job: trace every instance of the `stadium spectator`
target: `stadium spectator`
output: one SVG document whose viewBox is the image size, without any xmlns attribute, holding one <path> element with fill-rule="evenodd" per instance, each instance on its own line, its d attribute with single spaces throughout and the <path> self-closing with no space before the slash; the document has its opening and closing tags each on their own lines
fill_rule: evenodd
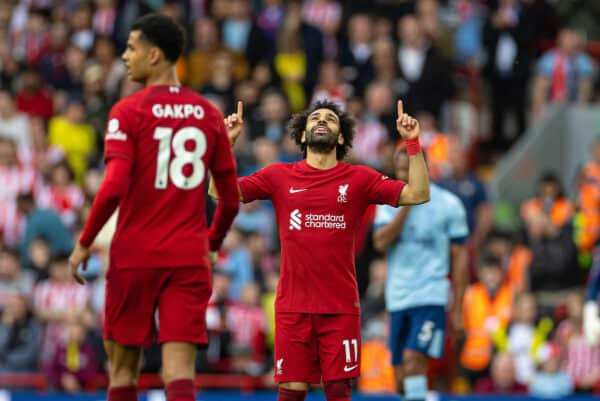
<svg viewBox="0 0 600 401">
<path fill-rule="evenodd" d="M 227 15 L 221 26 L 221 35 L 224 45 L 231 50 L 243 54 L 251 67 L 262 61 L 269 59 L 271 55 L 265 35 L 253 19 L 251 5 L 249 0 L 232 0 L 228 2 L 227 11 Z"/>
<path fill-rule="evenodd" d="M 417 0 L 415 7 L 416 15 L 423 30 L 424 35 L 431 44 L 445 59 L 450 60 L 454 59 L 453 36 L 450 27 L 442 22 L 442 12 L 439 0 Z"/>
<path fill-rule="evenodd" d="M 212 63 L 214 58 L 219 54 L 223 52 L 228 53 L 232 60 L 232 70 L 233 78 L 237 81 L 247 77 L 249 71 L 247 63 L 243 56 L 224 47 L 219 40 L 219 34 L 217 26 L 214 20 L 208 17 L 204 17 L 194 22 L 193 48 L 187 57 L 187 73 L 186 84 L 193 88 L 201 88 L 210 81 L 214 69 L 205 67 Z"/>
<path fill-rule="evenodd" d="M 13 45 L 13 52 L 17 61 L 25 64 L 30 67 L 37 67 L 39 63 L 48 50 L 49 46 L 49 20 L 48 9 L 39 8 L 33 7 L 29 12 L 23 31 L 16 35 Z"/>
<path fill-rule="evenodd" d="M 534 81 L 532 110 L 534 119 L 541 117 L 548 103 L 567 102 L 587 103 L 591 100 L 593 80 L 595 76 L 595 67 L 589 55 L 582 50 L 582 37 L 572 28 L 563 28 L 558 35 L 556 48 L 547 51 L 538 62 L 536 68 L 536 76 Z"/>
<path fill-rule="evenodd" d="M 91 50 L 94 44 L 95 34 L 92 28 L 92 11 L 91 4 L 87 3 L 76 3 L 73 8 L 70 15 L 71 41 L 72 43 L 83 50 L 87 53 Z"/>
<path fill-rule="evenodd" d="M 568 290 L 581 283 L 581 271 L 578 267 L 577 258 L 577 251 L 573 239 L 572 219 L 575 209 L 574 204 L 565 196 L 558 177 L 552 172 L 546 172 L 539 178 L 537 196 L 524 202 L 521 207 L 521 216 L 525 224 L 526 232 L 526 242 L 530 248 L 533 256 L 529 273 L 530 289 L 536 293 L 541 305 L 555 305 L 563 300 Z"/>
<path fill-rule="evenodd" d="M 529 289 L 529 270 L 532 259 L 532 253 L 525 245 L 517 241 L 514 233 L 496 228 L 491 230 L 485 240 L 484 247 L 485 251 L 491 254 L 501 260 L 508 281 L 516 295 Z"/>
<path fill-rule="evenodd" d="M 95 350 L 86 338 L 86 330 L 84 325 L 77 319 L 65 323 L 66 329 L 66 338 L 58 343 L 51 363 L 48 370 L 48 376 L 53 386 L 58 389 L 68 393 L 78 393 L 85 389 L 92 383 L 99 371 L 99 368 Z"/>
<path fill-rule="evenodd" d="M 117 15 L 117 4 L 116 0 L 95 0 L 95 4 L 96 8 L 92 18 L 92 26 L 95 33 L 102 36 L 110 37 L 114 31 L 114 27 Z"/>
<path fill-rule="evenodd" d="M 86 109 L 83 100 L 77 96 L 68 98 L 64 113 L 51 119 L 48 126 L 48 141 L 50 145 L 56 146 L 62 149 L 78 183 L 82 182 L 84 172 L 87 166 L 88 160 L 96 149 L 96 135 L 91 125 L 86 122 Z"/>
<path fill-rule="evenodd" d="M 38 181 L 38 177 L 37 173 L 32 166 L 19 160 L 15 142 L 9 139 L 0 138 L 0 188 L 3 188 L 0 192 L 0 231 L 5 245 L 13 247 L 18 246 L 23 234 L 23 222 L 18 214 L 17 201 L 17 197 L 20 193 L 33 191 L 37 187 Z"/>
<path fill-rule="evenodd" d="M 37 283 L 48 278 L 50 273 L 48 271 L 51 258 L 51 251 L 48 242 L 40 237 L 31 242 L 28 249 L 30 264 L 35 276 L 35 282 Z"/>
<path fill-rule="evenodd" d="M 231 282 L 230 276 L 218 269 L 214 269 L 212 277 L 213 284 L 212 289 L 212 294 L 207 306 L 206 315 L 208 338 L 207 359 L 209 368 L 214 371 L 226 371 L 230 368 L 231 336 L 231 332 L 227 324 L 229 312 L 233 302 L 228 295 Z"/>
<path fill-rule="evenodd" d="M 323 33 L 324 47 L 324 56 L 327 58 L 335 58 L 338 53 L 338 47 L 337 38 L 342 16 L 342 5 L 336 0 L 308 0 L 304 2 L 302 11 L 304 21 L 317 28 Z"/>
<path fill-rule="evenodd" d="M 50 32 L 50 37 L 49 50 L 40 62 L 39 70 L 44 82 L 52 89 L 68 89 L 70 82 L 70 77 L 66 65 L 66 59 L 67 49 L 69 45 L 69 26 L 64 22 L 57 22 L 52 25 Z"/>
<path fill-rule="evenodd" d="M 33 292 L 33 302 L 35 314 L 38 319 L 45 323 L 45 331 L 41 357 L 42 364 L 46 367 L 52 362 L 58 345 L 65 339 L 67 332 L 65 324 L 78 319 L 90 301 L 91 293 L 91 288 L 82 286 L 71 280 L 68 264 L 67 255 L 57 255 L 52 258 L 49 267 L 49 278 L 38 283 Z"/>
<path fill-rule="evenodd" d="M 257 111 L 257 116 L 253 119 L 251 114 L 249 121 L 250 126 L 249 133 L 249 139 L 254 140 L 263 136 L 272 141 L 277 142 L 281 141 L 285 135 L 286 126 L 286 122 L 290 112 L 286 97 L 280 92 L 274 89 L 265 91 L 261 96 L 259 105 Z"/>
<path fill-rule="evenodd" d="M 372 56 L 373 22 L 372 18 L 369 14 L 363 13 L 358 13 L 349 17 L 347 25 L 346 39 L 340 44 L 338 60 L 342 68 L 342 78 L 351 84 L 356 94 L 362 96 L 367 85 L 373 78 L 374 73 L 371 61 Z"/>
<path fill-rule="evenodd" d="M 314 104 L 319 101 L 326 100 L 332 101 L 338 104 L 342 109 L 346 109 L 346 100 L 351 93 L 351 87 L 342 81 L 340 66 L 334 60 L 326 60 L 321 65 L 319 75 L 319 80 L 314 90 L 310 104 Z"/>
<path fill-rule="evenodd" d="M 493 338 L 494 334 L 506 328 L 511 319 L 513 296 L 511 287 L 505 280 L 500 260 L 491 256 L 484 256 L 479 264 L 478 273 L 478 282 L 469 286 L 465 294 L 463 304 L 464 327 L 466 338 L 460 356 L 460 363 L 467 378 L 473 383 L 479 378 L 485 375 L 492 361 L 493 345 Z M 510 357 L 511 378 L 514 372 L 512 357 Z M 499 363 L 506 364 L 505 357 Z"/>
<path fill-rule="evenodd" d="M 508 149 L 511 145 L 526 129 L 526 94 L 532 59 L 531 49 L 533 36 L 532 23 L 523 17 L 523 8 L 518 0 L 499 0 L 496 8 L 492 10 L 485 24 L 483 32 L 484 44 L 489 56 L 483 71 L 491 85 L 491 99 L 492 117 L 489 144 L 495 152 Z M 507 116 L 510 112 L 516 120 L 516 129 L 509 133 L 507 123 Z"/>
<path fill-rule="evenodd" d="M 296 31 L 299 39 L 299 46 L 302 50 L 299 55 L 305 57 L 306 73 L 303 80 L 304 89 L 307 93 L 311 93 L 316 83 L 318 76 L 319 66 L 324 57 L 324 44 L 323 33 L 316 28 L 303 21 L 302 12 L 303 2 L 300 0 L 291 0 L 287 2 L 284 21 L 278 33 L 278 39 L 273 48 L 280 49 L 281 34 L 293 37 Z M 277 71 L 277 65 L 276 52 L 275 55 L 275 71 Z M 292 110 L 296 111 L 295 105 L 290 101 Z M 282 89 L 286 89 L 281 84 Z"/>
<path fill-rule="evenodd" d="M 14 292 L 8 297 L 0 315 L 0 373 L 33 372 L 38 369 L 39 354 L 41 348 L 43 328 L 41 324 L 33 315 L 28 305 L 27 293 Z"/>
<path fill-rule="evenodd" d="M 492 363 L 489 377 L 485 377 L 479 380 L 474 389 L 475 394 L 492 394 L 496 395 L 501 394 L 513 394 L 515 395 L 527 393 L 527 387 L 519 383 L 515 380 L 514 361 L 512 355 L 506 353 L 495 355 Z"/>
<path fill-rule="evenodd" d="M 18 78 L 18 88 L 15 100 L 16 104 L 18 110 L 29 115 L 31 118 L 36 117 L 41 118 L 46 121 L 50 119 L 54 114 L 52 99 L 42 84 L 41 78 L 38 72 L 32 68 L 24 71 Z M 25 125 L 20 131 L 20 136 L 27 136 L 29 132 L 29 128 Z M 10 113 L 10 108 L 7 110 L 2 106 L 2 113 Z"/>
<path fill-rule="evenodd" d="M 9 90 L 5 88 L 0 88 L 0 138 L 10 139 L 16 143 L 21 152 L 30 149 L 32 142 L 30 123 L 28 116 L 24 113 L 18 110 L 13 96 Z"/>
<path fill-rule="evenodd" d="M 560 323 L 556 333 L 556 342 L 561 349 L 562 363 L 567 374 L 574 384 L 574 386 L 577 390 L 590 391 L 600 380 L 600 345 L 591 346 L 586 340 L 583 331 L 583 310 L 584 298 L 582 294 L 578 292 L 571 292 L 566 298 L 567 319 Z"/>
<path fill-rule="evenodd" d="M 262 295 L 262 306 L 266 319 L 266 340 L 267 352 L 272 355 L 274 348 L 275 317 L 275 310 L 274 306 L 277 287 L 279 280 L 279 271 L 272 271 L 267 273 L 265 280 L 265 290 Z"/>
<path fill-rule="evenodd" d="M 457 25 L 454 34 L 455 61 L 461 65 L 477 67 L 480 64 L 482 55 L 482 30 L 484 19 L 483 7 L 477 0 L 460 0 L 453 3 L 453 11 L 457 18 Z"/>
<path fill-rule="evenodd" d="M 600 236 L 600 136 L 596 136 L 591 147 L 591 160 L 584 165 L 581 171 L 578 182 L 578 207 L 580 214 L 580 226 L 576 234 L 576 242 L 581 252 L 591 253 L 595 246 Z"/>
<path fill-rule="evenodd" d="M 397 54 L 399 69 L 398 73 L 404 82 L 404 92 L 399 95 L 407 104 L 410 112 L 428 111 L 439 117 L 443 103 L 452 95 L 453 89 L 447 61 L 439 54 L 437 50 L 428 44 L 424 36 L 423 29 L 415 15 L 408 15 L 399 20 L 397 35 L 400 43 Z"/>
<path fill-rule="evenodd" d="M 33 196 L 27 192 L 18 196 L 17 203 L 19 211 L 26 217 L 26 221 L 25 228 L 20 246 L 23 264 L 26 268 L 30 266 L 29 254 L 28 250 L 32 241 L 41 238 L 48 242 L 52 255 L 65 254 L 71 251 L 73 244 L 73 240 L 71 234 L 68 229 L 62 222 L 58 214 L 50 209 L 44 209 L 36 207 Z"/>
<path fill-rule="evenodd" d="M 232 349 L 241 354 L 247 355 L 247 358 L 236 358 L 236 352 L 232 352 L 234 360 L 233 364 L 236 369 L 243 372 L 256 375 L 262 372 L 266 357 L 265 342 L 265 335 L 267 327 L 266 317 L 260 303 L 260 288 L 256 282 L 249 282 L 242 288 L 240 300 L 233 304 L 228 312 L 228 325 L 232 334 Z"/>
<path fill-rule="evenodd" d="M 284 0 L 265 0 L 262 10 L 257 10 L 256 21 L 257 25 L 263 32 L 268 39 L 273 43 L 277 31 L 283 22 L 284 12 Z"/>
<path fill-rule="evenodd" d="M 449 155 L 450 169 L 450 176 L 440 181 L 439 185 L 455 194 L 461 199 L 466 210 L 470 234 L 469 243 L 469 247 L 473 250 L 477 251 L 481 246 L 486 236 L 492 227 L 493 219 L 493 211 L 492 206 L 488 198 L 486 189 L 483 182 L 473 171 L 469 170 L 465 150 L 457 146 L 454 149 L 451 142 L 449 148 L 452 150 Z"/>
<path fill-rule="evenodd" d="M 253 268 L 250 253 L 244 236 L 234 221 L 234 225 L 225 238 L 222 248 L 222 252 L 225 256 L 218 261 L 216 266 L 218 270 L 228 275 L 230 282 L 228 288 L 228 297 L 233 300 L 240 300 L 242 289 L 253 280 Z"/>
<path fill-rule="evenodd" d="M 517 382 L 524 385 L 528 385 L 534 376 L 535 370 L 535 353 L 543 336 L 547 337 L 548 333 L 541 332 L 536 330 L 537 308 L 535 297 L 530 293 L 525 293 L 518 294 L 515 298 L 513 309 L 513 318 L 507 330 L 508 334 L 508 338 L 507 351 L 511 353 L 514 357 L 515 377 Z"/>
<path fill-rule="evenodd" d="M 268 204 L 260 201 L 256 201 L 248 204 L 240 206 L 240 211 L 233 223 L 243 232 L 248 233 L 255 232 L 260 233 L 267 243 L 269 250 L 273 250 L 275 246 L 274 242 L 275 228 L 272 221 L 271 210 Z"/>
<path fill-rule="evenodd" d="M 102 92 L 107 100 L 111 102 L 118 100 L 119 91 L 122 80 L 126 78 L 126 68 L 123 62 L 117 55 L 117 50 L 114 43 L 110 38 L 102 36 L 96 37 L 92 50 L 93 52 L 93 60 L 94 64 L 100 67 L 101 76 Z M 109 115 L 107 110 L 106 115 Z"/>
<path fill-rule="evenodd" d="M 389 123 L 390 112 L 394 103 L 392 91 L 384 82 L 373 82 L 366 87 L 365 99 L 366 103 L 364 113 L 358 116 L 358 122 L 356 128 L 356 134 L 350 156 L 357 162 L 366 164 L 379 169 L 383 163 L 379 153 L 380 149 L 390 136 L 387 123 Z"/>
<path fill-rule="evenodd" d="M 567 0 L 558 0 L 552 4 L 558 17 L 568 26 L 575 27 L 590 41 L 596 41 L 600 40 L 600 27 L 597 22 L 597 17 L 600 16 L 600 4 L 593 2 L 575 2 Z"/>
<path fill-rule="evenodd" d="M 391 363 L 391 353 L 387 345 L 389 334 L 388 320 L 385 312 L 373 318 L 368 321 L 366 327 L 363 327 L 362 334 L 361 355 L 362 353 L 361 371 L 361 375 L 358 381 L 358 390 L 364 393 L 382 394 L 383 393 L 392 394 L 396 393 L 396 383 L 394 369 Z"/>
<path fill-rule="evenodd" d="M 223 50 L 214 54 L 210 62 L 212 64 L 210 80 L 199 88 L 199 92 L 204 96 L 220 105 L 222 109 L 227 110 L 226 108 L 233 103 L 234 80 L 233 75 L 233 61 L 231 53 Z"/>
<path fill-rule="evenodd" d="M 83 206 L 84 200 L 84 194 L 80 187 L 74 183 L 74 176 L 69 164 L 64 161 L 53 166 L 50 172 L 49 185 L 44 186 L 37 195 L 37 203 L 43 207 L 54 210 L 60 217 L 65 226 L 71 227 L 75 224 L 77 216 L 77 211 Z"/>
<path fill-rule="evenodd" d="M 385 290 L 387 270 L 387 264 L 385 260 L 381 259 L 374 259 L 369 266 L 369 283 L 361 301 L 361 315 L 362 327 L 369 326 L 371 319 L 375 319 L 385 311 Z"/>
<path fill-rule="evenodd" d="M 452 166 L 450 161 L 452 153 L 457 151 L 459 144 L 457 138 L 453 135 L 443 133 L 438 130 L 435 116 L 428 112 L 422 112 L 417 116 L 422 130 L 422 140 L 424 149 L 428 164 L 428 168 L 431 180 L 437 183 L 445 178 L 450 178 L 453 172 Z"/>
<path fill-rule="evenodd" d="M 18 293 L 28 296 L 32 293 L 33 285 L 33 278 L 31 273 L 27 270 L 23 269 L 20 263 L 18 252 L 7 249 L 0 251 L 0 309 L 7 304 L 14 293 Z"/>
<path fill-rule="evenodd" d="M 287 29 L 285 27 L 278 33 L 277 42 L 277 49 L 274 58 L 274 70 L 281 82 L 282 89 L 286 95 L 292 111 L 296 112 L 304 108 L 308 101 L 306 91 L 304 84 L 308 77 L 308 61 L 302 47 L 300 30 L 296 29 Z"/>
<path fill-rule="evenodd" d="M 560 349 L 556 343 L 548 342 L 541 345 L 535 355 L 540 367 L 533 377 L 529 387 L 529 394 L 534 397 L 549 399 L 557 399 L 568 396 L 573 394 L 574 390 L 573 384 L 571 379 L 561 367 Z"/>
</svg>

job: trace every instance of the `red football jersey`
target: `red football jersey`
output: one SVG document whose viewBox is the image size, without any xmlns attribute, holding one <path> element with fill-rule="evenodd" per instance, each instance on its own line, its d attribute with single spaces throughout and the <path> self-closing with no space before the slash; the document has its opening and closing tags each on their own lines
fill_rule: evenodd
<svg viewBox="0 0 600 401">
<path fill-rule="evenodd" d="M 358 314 L 360 306 L 356 280 L 354 260 L 355 254 L 355 236 L 365 211 L 370 204 L 387 204 L 396 206 L 404 183 L 387 177 L 366 166 L 358 166 L 339 162 L 334 168 L 327 170 L 316 169 L 303 161 L 295 163 L 279 163 L 268 166 L 247 177 L 238 180 L 244 203 L 259 199 L 271 199 L 274 205 L 281 242 L 281 265 L 280 278 L 276 299 L 276 310 L 281 312 Z"/>
<path fill-rule="evenodd" d="M 206 218 L 206 181 L 208 170 L 215 176 L 231 172 L 235 167 L 234 161 L 222 116 L 218 110 L 205 99 L 189 88 L 160 85 L 148 87 L 122 100 L 113 107 L 110 114 L 105 135 L 105 159 L 124 158 L 132 162 L 131 186 L 121 201 L 117 229 L 111 245 L 111 261 L 120 268 L 145 267 L 207 266 L 208 232 Z"/>
</svg>

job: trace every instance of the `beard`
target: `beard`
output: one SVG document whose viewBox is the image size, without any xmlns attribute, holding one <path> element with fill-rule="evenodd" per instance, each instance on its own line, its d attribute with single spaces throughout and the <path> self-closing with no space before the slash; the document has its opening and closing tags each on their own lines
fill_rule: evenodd
<svg viewBox="0 0 600 401">
<path fill-rule="evenodd" d="M 316 125 L 307 133 L 306 140 L 307 147 L 311 149 L 314 153 L 326 154 L 331 152 L 337 145 L 338 133 L 334 133 L 334 132 L 327 128 L 328 133 L 316 133 L 316 129 L 323 127 L 322 125 Z"/>
</svg>

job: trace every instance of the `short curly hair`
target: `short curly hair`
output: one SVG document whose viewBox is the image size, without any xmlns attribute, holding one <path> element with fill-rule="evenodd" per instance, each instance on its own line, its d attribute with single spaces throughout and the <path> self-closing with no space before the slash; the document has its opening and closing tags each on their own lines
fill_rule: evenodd
<svg viewBox="0 0 600 401">
<path fill-rule="evenodd" d="M 173 19 L 167 16 L 153 13 L 138 18 L 132 25 L 131 30 L 139 30 L 146 41 L 162 50 L 166 59 L 174 64 L 182 54 L 185 46 L 186 38 L 184 29 Z"/>
<path fill-rule="evenodd" d="M 336 146 L 336 159 L 341 160 L 345 157 L 351 147 L 354 136 L 354 132 L 355 122 L 349 114 L 341 110 L 338 104 L 328 100 L 325 100 L 317 102 L 311 107 L 301 112 L 297 113 L 292 116 L 288 125 L 288 129 L 292 138 L 300 148 L 305 159 L 307 152 L 307 144 L 301 142 L 303 130 L 305 132 L 308 116 L 318 109 L 327 109 L 332 111 L 338 116 L 340 123 L 340 131 L 344 139 L 344 143 Z"/>
</svg>

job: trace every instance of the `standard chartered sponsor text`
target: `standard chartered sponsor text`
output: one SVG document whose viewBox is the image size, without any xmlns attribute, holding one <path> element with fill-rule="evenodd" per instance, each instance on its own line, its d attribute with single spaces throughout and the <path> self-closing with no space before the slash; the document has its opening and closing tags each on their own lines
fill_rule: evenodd
<svg viewBox="0 0 600 401">
<path fill-rule="evenodd" d="M 323 214 L 319 214 L 307 213 L 304 217 L 304 227 L 309 228 L 341 229 L 345 229 L 346 225 L 345 216 L 343 215 Z"/>
</svg>

